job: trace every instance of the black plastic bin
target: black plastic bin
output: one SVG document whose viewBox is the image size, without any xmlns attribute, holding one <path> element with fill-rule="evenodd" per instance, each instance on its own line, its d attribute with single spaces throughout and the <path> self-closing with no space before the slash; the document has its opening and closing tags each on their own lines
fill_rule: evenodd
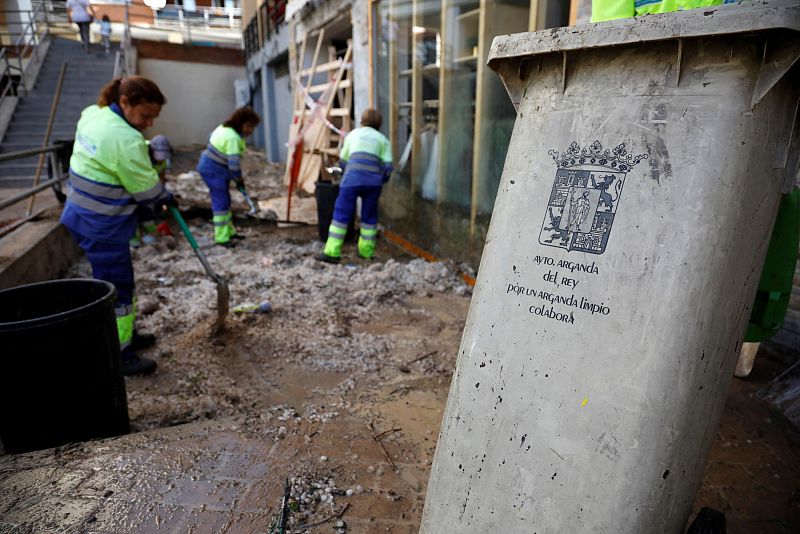
<svg viewBox="0 0 800 534">
<path fill-rule="evenodd" d="M 69 279 L 37 283 L 0 291 L 0 427 L 0 439 L 6 452 L 16 453 L 52 447 L 71 442 L 120 435 L 130 432 L 124 379 L 121 372 L 120 352 L 113 304 L 117 294 L 112 284 L 103 281 L 84 279 Z"/>
<path fill-rule="evenodd" d="M 323 181 L 316 181 L 315 195 L 317 206 L 318 228 L 319 238 L 323 243 L 327 240 L 329 227 L 333 217 L 334 208 L 339 189 L 339 185 Z M 345 241 L 350 242 L 354 241 L 356 233 L 354 221 L 351 221 L 348 228 Z"/>
</svg>

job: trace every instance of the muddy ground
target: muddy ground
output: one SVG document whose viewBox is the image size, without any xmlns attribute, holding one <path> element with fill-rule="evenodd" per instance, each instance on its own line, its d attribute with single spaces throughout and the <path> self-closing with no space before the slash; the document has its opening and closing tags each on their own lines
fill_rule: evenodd
<svg viewBox="0 0 800 534">
<path fill-rule="evenodd" d="M 425 263 L 381 241 L 375 261 L 357 259 L 353 243 L 346 246 L 344 262 L 337 266 L 318 263 L 311 257 L 321 249 L 315 226 L 278 227 L 272 223 L 241 219 L 236 224 L 245 238 L 233 250 L 213 245 L 211 221 L 201 216 L 187 221 L 212 265 L 230 283 L 232 311 L 225 330 L 219 337 L 210 334 L 216 307 L 216 290 L 176 227 L 174 237 L 158 237 L 155 243 L 133 250 L 137 287 L 138 329 L 158 335 L 158 345 L 140 353 L 159 362 L 154 376 L 126 379 L 131 427 L 137 432 L 207 420 L 221 420 L 233 425 L 249 438 L 276 444 L 288 451 L 313 450 L 317 451 L 278 469 L 285 477 L 304 477 L 324 483 L 338 479 L 339 489 L 356 495 L 377 490 L 375 484 L 358 476 L 397 477 L 403 487 L 392 487 L 387 503 L 403 500 L 409 511 L 400 523 L 418 523 L 430 460 L 472 290 L 445 263 Z M 281 166 L 267 166 L 255 152 L 243 164 L 249 192 L 260 199 L 283 194 Z M 179 158 L 168 180 L 183 209 L 208 208 L 208 195 L 199 178 L 184 174 L 183 158 Z M 290 520 L 308 523 L 323 519 L 333 508 L 317 496 L 308 508 L 321 513 L 304 516 L 300 489 L 297 509 Z M 266 509 L 277 509 L 283 485 L 276 481 L 272 498 L 264 503 Z M 370 424 L 388 451 L 399 471 L 395 474 L 370 430 Z M 87 260 L 80 261 L 68 276 L 91 276 Z M 268 313 L 240 312 L 266 302 L 272 307 Z M 234 208 L 241 214 L 248 208 L 234 191 Z"/>
<path fill-rule="evenodd" d="M 193 166 L 196 150 L 179 153 L 169 180 L 190 218 L 189 223 L 215 269 L 230 281 L 232 309 L 247 310 L 269 302 L 270 312 L 232 312 L 222 335 L 212 336 L 216 291 L 179 233 L 134 251 L 140 329 L 158 335 L 158 345 L 142 353 L 159 363 L 155 376 L 126 379 L 133 435 L 0 459 L 0 532 L 270 532 L 280 514 L 284 481 L 289 479 L 289 530 L 295 532 L 417 532 L 435 443 L 472 291 L 448 263 L 426 263 L 381 239 L 375 261 L 358 260 L 352 244 L 346 246 L 345 261 L 338 267 L 315 262 L 311 256 L 320 249 L 315 226 L 278 228 L 275 224 L 242 219 L 236 223 L 246 238 L 233 250 L 212 245 L 211 234 L 207 193 L 198 178 L 183 174 Z M 736 383 L 696 506 L 710 505 L 729 514 L 729 532 L 792 532 L 799 525 L 800 498 L 792 481 L 800 471 L 795 435 L 752 397 L 754 389 L 743 382 Z M 249 191 L 261 199 L 282 194 L 282 167 L 267 165 L 255 151 L 243 163 Z M 68 275 L 89 276 L 89 265 L 84 259 Z M 247 207 L 234 192 L 234 209 L 243 214 Z"/>
</svg>

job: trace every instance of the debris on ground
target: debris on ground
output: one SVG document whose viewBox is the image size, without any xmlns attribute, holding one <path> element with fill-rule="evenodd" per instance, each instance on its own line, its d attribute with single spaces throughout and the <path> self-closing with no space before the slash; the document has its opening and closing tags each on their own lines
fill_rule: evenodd
<svg viewBox="0 0 800 534">
<path fill-rule="evenodd" d="M 0 532 L 7 523 L 23 531 L 66 531 L 145 532 L 153 529 L 178 532 L 278 532 L 287 479 L 286 532 L 417 532 L 430 468 L 472 290 L 461 274 L 475 275 L 467 266 L 449 262 L 428 263 L 381 239 L 374 261 L 361 260 L 348 243 L 341 265 L 320 264 L 312 259 L 321 248 L 315 226 L 279 227 L 275 222 L 247 219 L 244 199 L 232 188 L 234 221 L 243 238 L 234 249 L 214 246 L 206 186 L 191 172 L 200 151 L 178 151 L 169 182 L 208 261 L 230 284 L 232 309 L 223 332 L 213 336 L 216 288 L 170 219 L 152 242 L 133 250 L 137 301 L 137 329 L 157 335 L 156 345 L 142 353 L 159 363 L 155 375 L 125 379 L 133 435 L 0 458 Z M 792 491 L 792 477 L 776 478 L 779 464 L 796 473 L 795 456 L 785 443 L 765 463 L 759 433 L 768 431 L 771 444 L 786 439 L 776 425 L 765 425 L 763 410 L 745 398 L 736 382 L 726 415 L 737 409 L 732 421 L 724 419 L 706 476 L 696 504 L 711 505 L 744 522 L 749 517 L 736 511 L 748 497 L 728 492 L 716 474 L 729 468 L 730 456 L 760 485 L 785 495 Z M 250 151 L 242 162 L 248 189 L 262 201 L 284 195 L 282 168 L 267 164 L 259 153 Z M 68 276 L 91 277 L 89 262 L 80 260 Z"/>
</svg>

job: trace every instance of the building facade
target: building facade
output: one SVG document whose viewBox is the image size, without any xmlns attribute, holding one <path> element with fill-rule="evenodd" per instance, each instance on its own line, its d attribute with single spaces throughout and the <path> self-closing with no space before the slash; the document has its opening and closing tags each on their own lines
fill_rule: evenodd
<svg viewBox="0 0 800 534">
<path fill-rule="evenodd" d="M 280 26 L 270 27 L 279 1 L 269 0 L 257 7 L 246 0 L 242 3 L 249 74 L 259 82 L 259 94 L 266 117 L 264 137 L 269 160 L 285 162 L 287 137 L 292 117 L 281 111 L 291 110 L 291 83 L 300 61 L 288 61 L 294 46 L 308 56 L 314 53 L 314 46 L 301 46 L 302 40 L 325 28 L 325 47 L 341 53 L 348 39 L 352 41 L 353 121 L 368 107 L 380 108 L 384 118 L 383 133 L 391 140 L 396 170 L 381 199 L 381 222 L 429 251 L 477 267 L 495 199 L 516 114 L 499 77 L 485 65 L 492 40 L 496 35 L 563 26 L 588 17 L 589 1 L 528 0 L 293 0 L 282 6 Z"/>
</svg>

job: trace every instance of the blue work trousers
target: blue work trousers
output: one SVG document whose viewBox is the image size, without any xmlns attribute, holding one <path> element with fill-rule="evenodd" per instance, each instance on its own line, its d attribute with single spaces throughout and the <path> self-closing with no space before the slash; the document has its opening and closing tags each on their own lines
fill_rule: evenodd
<svg viewBox="0 0 800 534">
<path fill-rule="evenodd" d="M 353 219 L 355 215 L 357 198 L 361 197 L 362 202 L 361 219 L 361 223 L 367 225 L 373 225 L 377 224 L 378 218 L 378 204 L 382 186 L 341 186 L 335 204 L 333 216 L 333 220 L 342 224 L 346 228 Z"/>
<path fill-rule="evenodd" d="M 129 243 L 103 243 L 69 230 L 73 237 L 79 246 L 84 250 L 91 265 L 94 278 L 112 283 L 117 291 L 117 300 L 114 308 L 130 307 L 133 303 L 134 293 L 134 275 Z"/>
<path fill-rule="evenodd" d="M 204 155 L 201 159 L 197 169 L 209 190 L 211 198 L 212 211 L 216 214 L 230 211 L 231 203 L 231 196 L 229 190 L 229 184 L 232 178 L 226 168 L 212 161 L 211 162 Z"/>
</svg>

